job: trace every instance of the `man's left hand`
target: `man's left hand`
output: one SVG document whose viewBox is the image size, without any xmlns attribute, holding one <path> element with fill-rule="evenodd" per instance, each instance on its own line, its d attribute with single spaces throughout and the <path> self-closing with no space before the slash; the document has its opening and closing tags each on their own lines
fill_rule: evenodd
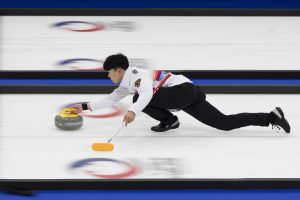
<svg viewBox="0 0 300 200">
<path fill-rule="evenodd" d="M 127 124 L 132 123 L 130 122 L 134 121 L 135 117 L 135 113 L 131 111 L 128 111 L 124 117 L 123 120 L 124 123 L 125 121 L 125 126 L 127 126 Z"/>
</svg>

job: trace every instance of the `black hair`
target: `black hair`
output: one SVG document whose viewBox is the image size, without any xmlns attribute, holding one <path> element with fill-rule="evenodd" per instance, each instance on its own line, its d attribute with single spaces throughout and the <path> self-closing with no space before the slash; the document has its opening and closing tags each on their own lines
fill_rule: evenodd
<svg viewBox="0 0 300 200">
<path fill-rule="evenodd" d="M 114 54 L 116 55 L 111 55 L 107 57 L 103 65 L 103 67 L 105 71 L 110 71 L 108 70 L 114 69 L 121 68 L 125 70 L 128 68 L 129 64 L 129 62 L 126 56 L 122 54 Z"/>
</svg>

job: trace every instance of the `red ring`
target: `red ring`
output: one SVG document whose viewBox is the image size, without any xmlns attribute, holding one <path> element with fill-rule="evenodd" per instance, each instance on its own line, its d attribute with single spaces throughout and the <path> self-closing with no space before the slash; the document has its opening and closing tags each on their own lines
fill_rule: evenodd
<svg viewBox="0 0 300 200">
<path fill-rule="evenodd" d="M 127 164 L 128 167 L 130 167 L 130 170 L 122 173 L 117 174 L 105 175 L 97 174 L 91 171 L 86 171 L 87 174 L 93 176 L 100 178 L 111 179 L 116 179 L 125 178 L 133 175 L 138 173 L 139 169 L 137 167 L 133 166 L 131 166 Z"/>
<path fill-rule="evenodd" d="M 89 32 L 101 30 L 105 28 L 105 26 L 101 24 L 95 24 L 94 28 L 86 29 L 81 29 L 83 30 L 79 29 L 74 29 L 66 27 L 68 28 L 64 28 L 65 30 L 77 32 Z"/>
<path fill-rule="evenodd" d="M 118 116 L 122 114 L 122 112 L 123 114 L 125 109 L 121 107 L 114 106 L 112 107 L 116 110 L 115 111 L 110 113 L 104 114 L 95 114 L 81 113 L 82 116 L 92 118 L 108 118 Z"/>
<path fill-rule="evenodd" d="M 70 66 L 68 68 L 73 70 L 86 71 L 94 70 L 92 71 L 97 70 L 98 71 L 99 70 L 100 71 L 104 71 L 103 67 L 93 68 L 85 68 L 77 66 Z"/>
</svg>

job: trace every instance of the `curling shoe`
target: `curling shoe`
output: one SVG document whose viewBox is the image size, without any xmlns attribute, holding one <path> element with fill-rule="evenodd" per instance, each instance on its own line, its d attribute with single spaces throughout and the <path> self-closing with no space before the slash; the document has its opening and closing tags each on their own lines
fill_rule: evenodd
<svg viewBox="0 0 300 200">
<path fill-rule="evenodd" d="M 272 130 L 274 127 L 280 130 L 281 127 L 286 133 L 290 133 L 290 126 L 287 120 L 285 119 L 284 114 L 280 107 L 276 107 L 273 111 L 270 112 L 270 122 L 272 125 Z"/>
<path fill-rule="evenodd" d="M 164 122 L 161 122 L 159 125 L 151 127 L 151 130 L 157 132 L 163 132 L 167 131 L 171 129 L 175 129 L 179 127 L 180 124 L 177 116 L 172 116 L 170 119 Z"/>
</svg>

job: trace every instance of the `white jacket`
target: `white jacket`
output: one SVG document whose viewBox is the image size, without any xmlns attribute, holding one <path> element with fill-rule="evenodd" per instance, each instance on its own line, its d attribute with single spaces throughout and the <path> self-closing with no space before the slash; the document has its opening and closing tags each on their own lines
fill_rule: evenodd
<svg viewBox="0 0 300 200">
<path fill-rule="evenodd" d="M 157 87 L 167 74 L 165 72 L 157 70 L 153 71 L 134 67 L 129 67 L 125 72 L 124 76 L 118 88 L 117 88 L 110 94 L 104 98 L 100 100 L 91 102 L 89 104 L 92 111 L 103 108 L 111 106 L 122 99 L 129 94 L 133 94 L 138 93 L 139 97 L 137 101 L 128 109 L 133 112 L 137 115 L 148 105 L 152 98 L 153 94 L 153 89 Z M 181 84 L 186 82 L 190 82 L 192 81 L 182 75 L 176 75 L 168 73 L 170 76 L 164 83 L 161 87 L 170 87 Z"/>
</svg>

